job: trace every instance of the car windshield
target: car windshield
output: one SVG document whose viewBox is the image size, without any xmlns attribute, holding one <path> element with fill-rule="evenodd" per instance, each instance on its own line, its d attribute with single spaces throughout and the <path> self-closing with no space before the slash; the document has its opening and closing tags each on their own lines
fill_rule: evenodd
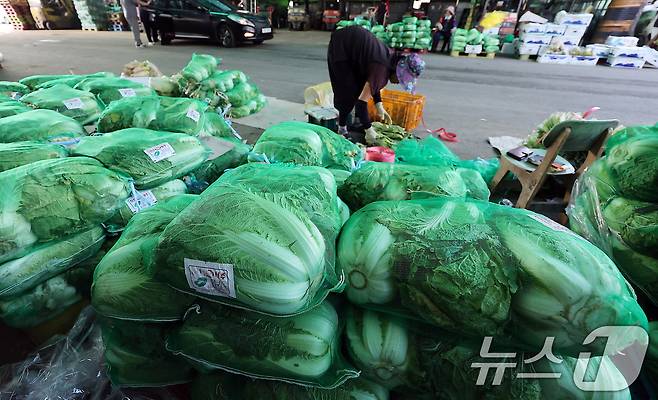
<svg viewBox="0 0 658 400">
<path fill-rule="evenodd" d="M 199 0 L 200 3 L 204 5 L 210 9 L 210 11 L 220 11 L 227 12 L 236 11 L 237 7 L 229 3 L 225 3 L 221 1 L 217 0 Z"/>
</svg>

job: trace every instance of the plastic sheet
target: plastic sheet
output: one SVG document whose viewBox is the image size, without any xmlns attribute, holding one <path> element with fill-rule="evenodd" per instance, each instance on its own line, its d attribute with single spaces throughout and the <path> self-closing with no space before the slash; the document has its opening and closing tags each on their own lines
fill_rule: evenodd
<svg viewBox="0 0 658 400">
<path fill-rule="evenodd" d="M 100 328 L 96 321 L 95 313 L 90 306 L 81 312 L 74 326 L 66 335 L 52 338 L 48 343 L 21 362 L 0 367 L 0 398 L 23 400 L 31 399 L 88 400 L 172 400 L 180 397 L 168 389 L 131 390 L 112 387 L 106 374 L 103 359 L 103 345 Z"/>
</svg>

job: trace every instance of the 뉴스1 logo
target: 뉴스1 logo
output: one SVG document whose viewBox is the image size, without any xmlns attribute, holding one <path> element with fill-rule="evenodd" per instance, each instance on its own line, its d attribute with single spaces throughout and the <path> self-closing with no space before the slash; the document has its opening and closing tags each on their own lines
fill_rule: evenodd
<svg viewBox="0 0 658 400">
<path fill-rule="evenodd" d="M 184 262 L 185 272 L 189 287 L 197 292 L 217 296 L 232 298 L 236 298 L 234 281 L 233 264 L 224 264 L 184 258 Z"/>
</svg>

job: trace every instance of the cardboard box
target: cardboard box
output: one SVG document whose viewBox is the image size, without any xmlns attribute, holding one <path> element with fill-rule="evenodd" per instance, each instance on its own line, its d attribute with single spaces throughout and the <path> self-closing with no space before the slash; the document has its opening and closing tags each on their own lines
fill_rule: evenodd
<svg viewBox="0 0 658 400">
<path fill-rule="evenodd" d="M 658 51 L 655 50 L 647 47 L 645 47 L 644 56 L 644 58 L 647 64 L 649 64 L 654 67 L 658 67 Z"/>
<path fill-rule="evenodd" d="M 565 36 L 556 37 L 554 38 L 559 38 L 564 45 L 569 45 L 578 46 L 582 40 L 582 35 L 569 35 L 571 36 L 563 35 Z"/>
<path fill-rule="evenodd" d="M 554 36 L 543 34 L 522 34 L 518 37 L 520 38 L 522 42 L 529 44 L 550 44 L 553 37 Z"/>
<path fill-rule="evenodd" d="M 599 60 L 599 58 L 595 56 L 572 56 L 568 63 L 572 65 L 593 66 L 597 64 Z"/>
<path fill-rule="evenodd" d="M 543 45 L 539 44 L 531 44 L 520 42 L 519 41 L 516 50 L 517 54 L 524 55 L 536 55 L 538 54 L 540 49 Z"/>
<path fill-rule="evenodd" d="M 500 27 L 495 27 L 487 29 L 486 29 L 481 32 L 485 35 L 493 35 L 495 36 L 499 34 Z"/>
<path fill-rule="evenodd" d="M 482 45 L 466 45 L 465 49 L 465 53 L 470 54 L 477 54 L 481 53 L 483 48 Z"/>
<path fill-rule="evenodd" d="M 571 14 L 564 12 L 560 12 L 556 15 L 554 23 L 558 24 L 575 25 L 581 25 L 588 26 L 591 22 L 593 18 L 593 14 Z"/>
<path fill-rule="evenodd" d="M 567 25 L 561 25 L 550 23 L 549 24 L 545 24 L 545 33 L 549 35 L 562 35 L 564 34 L 566 29 L 567 29 Z"/>
<path fill-rule="evenodd" d="M 620 68 L 639 69 L 643 67 L 645 62 L 644 59 L 629 57 L 608 57 L 607 61 L 610 66 Z"/>
<path fill-rule="evenodd" d="M 537 62 L 541 63 L 552 64 L 568 64 L 570 61 L 572 57 L 568 55 L 545 54 L 537 57 Z"/>
<path fill-rule="evenodd" d="M 609 56 L 610 50 L 611 49 L 609 46 L 602 44 L 591 44 L 586 46 L 586 48 L 592 50 L 592 51 L 594 55 L 600 58 L 606 58 Z"/>
<path fill-rule="evenodd" d="M 627 36 L 622 37 L 618 36 L 609 36 L 606 40 L 605 44 L 609 46 L 628 46 L 630 47 L 637 46 L 639 39 L 635 37 Z"/>
<path fill-rule="evenodd" d="M 645 50 L 641 47 L 619 46 L 615 46 L 610 49 L 610 57 L 623 57 L 640 58 L 644 58 Z"/>
<path fill-rule="evenodd" d="M 588 26 L 586 25 L 560 25 L 564 27 L 564 29 L 563 36 L 578 36 L 582 37 L 586 33 Z"/>
<path fill-rule="evenodd" d="M 546 26 L 547 25 L 538 23 L 530 22 L 525 22 L 527 23 L 522 23 L 519 30 L 521 34 L 542 34 L 546 32 Z"/>
</svg>

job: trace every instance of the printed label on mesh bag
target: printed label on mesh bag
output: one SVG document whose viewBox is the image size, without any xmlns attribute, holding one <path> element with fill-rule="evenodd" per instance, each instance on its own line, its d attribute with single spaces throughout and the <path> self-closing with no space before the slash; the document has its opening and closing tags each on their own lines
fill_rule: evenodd
<svg viewBox="0 0 658 400">
<path fill-rule="evenodd" d="M 231 298 L 236 298 L 234 282 L 233 264 L 223 264 L 203 261 L 185 258 L 184 261 L 185 272 L 189 287 L 197 292 L 212 295 Z"/>
<path fill-rule="evenodd" d="M 63 103 L 67 109 L 71 110 L 74 109 L 82 109 L 83 107 L 83 103 L 81 99 L 79 98 L 71 98 L 73 99 L 64 100 Z"/>
<path fill-rule="evenodd" d="M 144 150 L 145 153 L 150 157 L 153 162 L 158 162 L 165 159 L 170 157 L 176 154 L 174 149 L 170 144 L 165 142 L 165 143 L 160 144 Z"/>
<path fill-rule="evenodd" d="M 135 97 L 136 95 L 136 93 L 134 89 L 130 88 L 124 88 L 122 89 L 118 89 L 119 92 L 122 97 Z"/>
<path fill-rule="evenodd" d="M 135 214 L 144 209 L 151 207 L 157 203 L 157 199 L 151 191 L 147 190 L 138 192 L 138 197 L 133 196 L 127 199 L 125 202 L 133 214 Z"/>
<path fill-rule="evenodd" d="M 197 110 L 191 108 L 187 110 L 186 116 L 188 117 L 194 121 L 194 122 L 198 122 L 200 118 L 201 115 L 200 114 Z"/>
</svg>

